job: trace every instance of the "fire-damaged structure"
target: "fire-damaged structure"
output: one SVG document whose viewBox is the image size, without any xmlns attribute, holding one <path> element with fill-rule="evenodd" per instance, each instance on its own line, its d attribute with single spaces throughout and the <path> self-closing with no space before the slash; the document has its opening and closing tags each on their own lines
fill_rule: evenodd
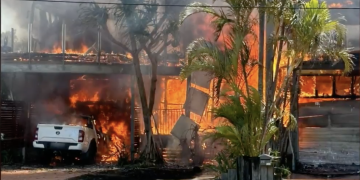
<svg viewBox="0 0 360 180">
<path fill-rule="evenodd" d="M 21 147 L 30 147 L 34 138 L 36 126 L 40 121 L 50 122 L 49 114 L 78 113 L 95 116 L 104 149 L 98 148 L 101 161 L 116 161 L 119 155 L 128 153 L 125 149 L 129 150 L 132 155 L 136 154 L 141 148 L 140 144 L 145 142 L 146 138 L 140 138 L 143 133 L 143 125 L 136 87 L 131 87 L 133 72 L 132 57 L 125 52 L 115 52 L 116 48 L 104 38 L 101 29 L 92 29 L 78 34 L 76 23 L 68 19 L 46 12 L 46 6 L 37 6 L 34 2 L 31 13 L 28 34 L 28 51 L 24 53 L 12 52 L 7 47 L 2 51 L 1 66 L 2 76 L 9 92 L 5 97 L 11 101 L 2 101 L 2 110 L 8 111 L 6 117 L 2 113 L 1 130 L 3 142 L 8 148 Z M 304 82 L 299 93 L 292 95 L 298 98 L 299 105 L 293 107 L 292 112 L 299 118 L 299 129 L 292 137 L 297 161 L 304 163 L 339 163 L 343 160 L 350 164 L 360 162 L 352 161 L 359 158 L 354 152 L 359 149 L 359 130 L 358 118 L 359 110 L 355 105 L 359 96 L 359 52 L 353 52 L 357 57 L 355 70 L 347 76 L 340 76 L 339 72 L 345 67 L 340 63 L 333 66 L 330 62 L 325 61 L 320 63 L 309 61 L 304 63 L 301 73 L 301 78 Z M 199 133 L 201 129 L 214 126 L 213 118 L 208 110 L 214 105 L 211 92 L 214 85 L 211 81 L 212 77 L 202 72 L 194 73 L 188 83 L 182 83 L 178 78 L 181 66 L 180 58 L 160 61 L 157 73 L 158 77 L 156 101 L 154 107 L 153 130 L 164 149 L 165 160 L 178 162 L 179 157 L 185 163 L 201 164 L 208 153 L 209 145 L 200 143 Z M 145 54 L 141 61 L 141 67 L 146 83 L 150 82 L 147 78 L 151 69 Z M 344 88 L 348 94 L 340 94 L 338 82 L 348 82 L 349 87 Z M 35 7 L 42 20 L 37 23 L 33 21 Z M 39 26 L 42 32 L 38 32 L 41 36 L 34 37 L 33 26 Z M 309 76 L 316 81 L 316 87 L 309 90 L 306 86 L 311 86 L 314 81 L 306 81 Z M 334 87 L 331 92 L 321 92 L 330 86 Z M 352 141 L 345 146 L 340 141 Z M 324 87 L 321 85 L 328 82 L 332 82 Z"/>
<path fill-rule="evenodd" d="M 128 53 L 119 51 L 104 37 L 100 28 L 83 31 L 78 31 L 79 23 L 72 21 L 71 15 L 64 17 L 57 12 L 47 12 L 46 3 L 39 4 L 34 1 L 30 14 L 28 29 L 28 52 L 15 52 L 3 51 L 1 68 L 5 83 L 9 88 L 12 95 L 11 100 L 24 102 L 24 112 L 28 115 L 23 118 L 24 131 L 23 136 L 25 147 L 30 147 L 34 137 L 36 126 L 40 121 L 49 121 L 49 114 L 79 113 L 93 116 L 98 121 L 97 125 L 104 137 L 107 145 L 101 153 L 103 161 L 114 161 L 118 157 L 113 152 L 122 152 L 125 147 L 131 146 L 131 154 L 138 152 L 143 125 L 141 118 L 141 110 L 136 99 L 134 105 L 130 101 L 135 100 L 137 90 L 131 90 L 130 86 L 133 70 L 132 57 Z M 161 61 L 157 70 L 158 78 L 159 102 L 155 103 L 154 121 L 158 127 L 156 133 L 163 139 L 167 139 L 178 118 L 184 113 L 183 106 L 187 87 L 181 85 L 182 91 L 178 93 L 181 98 L 171 102 L 174 89 L 182 83 L 177 78 L 180 72 L 180 58 Z M 201 93 L 201 101 L 192 101 L 201 104 L 193 105 L 187 100 L 196 97 L 199 92 L 194 90 L 194 96 L 185 99 L 189 106 L 200 108 L 193 111 L 202 117 L 207 108 L 209 96 Z M 141 59 L 141 67 L 142 73 L 145 77 L 150 74 L 150 63 L 145 54 Z M 191 150 L 201 147 L 196 132 L 190 141 L 196 140 L 196 145 Z M 163 143 L 164 147 L 176 147 L 180 144 Z M 75 11 L 64 8 L 70 13 Z M 93 90 L 94 87 L 102 87 L 99 89 Z M 41 17 L 35 22 L 35 17 Z M 5 137 L 10 135 L 5 132 Z M 33 32 L 34 27 L 38 31 Z M 110 94 L 105 92 L 117 92 Z M 81 87 L 78 92 L 77 86 Z M 24 93 L 25 87 L 28 92 Z M 209 115 L 206 119 L 211 119 Z"/>
<path fill-rule="evenodd" d="M 300 163 L 313 165 L 326 164 L 360 165 L 359 158 L 360 139 L 359 138 L 359 108 L 360 90 L 359 57 L 360 51 L 353 51 L 354 59 L 354 70 L 345 76 L 342 72 L 344 68 L 344 64 L 340 62 L 335 64 L 329 61 L 318 62 L 312 61 L 304 62 L 300 76 L 300 82 L 302 82 L 299 94 L 294 94 L 298 100 L 298 104 L 293 107 L 292 111 L 298 118 L 298 131 L 294 133 L 293 142 L 296 158 Z"/>
</svg>

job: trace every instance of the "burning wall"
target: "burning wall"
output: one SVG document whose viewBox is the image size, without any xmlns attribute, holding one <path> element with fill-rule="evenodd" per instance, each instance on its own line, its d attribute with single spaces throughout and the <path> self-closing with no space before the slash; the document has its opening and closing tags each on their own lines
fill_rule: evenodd
<svg viewBox="0 0 360 180">
<path fill-rule="evenodd" d="M 333 82 L 333 78 L 330 76 L 302 76 L 301 79 L 301 92 L 299 100 L 299 104 L 313 102 L 329 101 L 333 101 L 336 99 L 332 98 L 303 98 L 306 97 L 315 97 L 317 91 L 319 97 L 329 97 L 333 95 L 333 87 L 332 89 Z M 351 95 L 351 78 L 353 77 L 340 76 L 336 76 L 335 79 L 335 87 L 334 92 L 338 95 L 343 96 L 347 95 Z M 355 75 L 354 80 L 354 94 L 358 96 L 360 95 L 360 77 Z"/>
</svg>

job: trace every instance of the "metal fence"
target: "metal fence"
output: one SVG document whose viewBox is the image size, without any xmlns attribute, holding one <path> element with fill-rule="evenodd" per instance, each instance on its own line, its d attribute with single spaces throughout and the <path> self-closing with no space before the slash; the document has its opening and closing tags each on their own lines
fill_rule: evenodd
<svg viewBox="0 0 360 180">
<path fill-rule="evenodd" d="M 179 118 L 181 115 L 185 114 L 185 113 L 184 109 L 159 109 L 153 111 L 154 117 L 156 123 L 157 129 L 155 129 L 155 125 L 153 120 L 152 123 L 152 129 L 155 134 L 165 135 L 169 135 L 176 122 Z M 139 128 L 135 128 L 136 131 L 140 130 L 140 134 L 143 134 L 144 130 L 144 124 L 142 115 L 141 108 L 136 108 L 136 120 L 140 126 Z M 199 118 L 191 118 L 201 125 L 203 123 L 209 122 L 212 121 L 212 115 L 210 111 L 206 111 L 202 117 L 201 115 L 201 119 Z"/>
<path fill-rule="evenodd" d="M 27 120 L 26 115 L 26 108 L 25 103 L 17 101 L 1 101 L 1 119 L 0 123 L 1 143 L 1 147 L 3 150 L 6 149 L 18 148 L 23 147 L 24 143 L 25 124 Z"/>
</svg>

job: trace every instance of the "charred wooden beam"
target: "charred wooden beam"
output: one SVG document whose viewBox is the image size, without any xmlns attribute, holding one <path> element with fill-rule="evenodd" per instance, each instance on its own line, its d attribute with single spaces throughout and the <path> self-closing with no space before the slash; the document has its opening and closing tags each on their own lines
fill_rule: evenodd
<svg viewBox="0 0 360 180">
<path fill-rule="evenodd" d="M 331 61 L 321 61 L 323 62 L 315 61 L 306 61 L 304 62 L 303 63 L 303 69 L 301 70 L 343 70 L 345 67 L 344 63 L 342 62 L 335 63 Z M 359 60 L 357 59 L 353 61 L 355 65 L 355 68 L 359 68 Z"/>
<path fill-rule="evenodd" d="M 333 95 L 331 96 L 301 96 L 301 98 L 317 99 L 355 99 L 360 98 L 360 95 Z"/>
<path fill-rule="evenodd" d="M 355 78 L 356 80 L 355 76 L 352 76 L 351 79 L 351 84 L 350 93 L 352 96 L 356 94 L 354 92 L 355 88 Z"/>
<path fill-rule="evenodd" d="M 332 75 L 339 76 L 356 76 L 360 75 L 360 68 L 356 69 L 355 69 L 351 72 L 347 74 L 343 74 L 343 71 L 341 70 L 302 70 L 301 72 L 301 76 L 334 76 Z"/>
<path fill-rule="evenodd" d="M 317 60 L 309 60 L 311 61 L 307 61 L 303 62 L 302 71 L 307 70 L 311 70 L 315 75 L 315 73 L 322 74 L 322 72 L 314 72 L 318 70 L 318 71 L 323 70 L 321 71 L 328 70 L 338 70 L 342 71 L 345 67 L 345 65 L 343 61 L 336 62 L 329 60 L 325 60 L 321 61 Z M 360 69 L 360 52 L 358 51 L 352 51 L 354 52 L 349 52 L 354 55 L 353 61 L 355 66 L 354 69 L 354 71 L 358 72 Z M 303 71 L 302 74 L 303 76 Z"/>
<path fill-rule="evenodd" d="M 336 76 L 332 76 L 332 96 L 336 96 L 337 95 L 336 92 L 337 92 L 336 87 Z"/>
</svg>

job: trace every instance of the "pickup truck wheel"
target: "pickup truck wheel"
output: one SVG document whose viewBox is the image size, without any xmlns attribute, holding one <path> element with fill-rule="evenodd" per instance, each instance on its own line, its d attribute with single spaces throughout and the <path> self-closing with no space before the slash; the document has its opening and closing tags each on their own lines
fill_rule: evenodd
<svg viewBox="0 0 360 180">
<path fill-rule="evenodd" d="M 96 152 L 97 154 L 97 149 L 96 145 L 94 141 L 93 140 L 90 144 L 89 148 L 87 152 L 82 154 L 82 158 L 81 159 L 82 163 L 87 164 L 91 164 L 95 162 Z"/>
</svg>

